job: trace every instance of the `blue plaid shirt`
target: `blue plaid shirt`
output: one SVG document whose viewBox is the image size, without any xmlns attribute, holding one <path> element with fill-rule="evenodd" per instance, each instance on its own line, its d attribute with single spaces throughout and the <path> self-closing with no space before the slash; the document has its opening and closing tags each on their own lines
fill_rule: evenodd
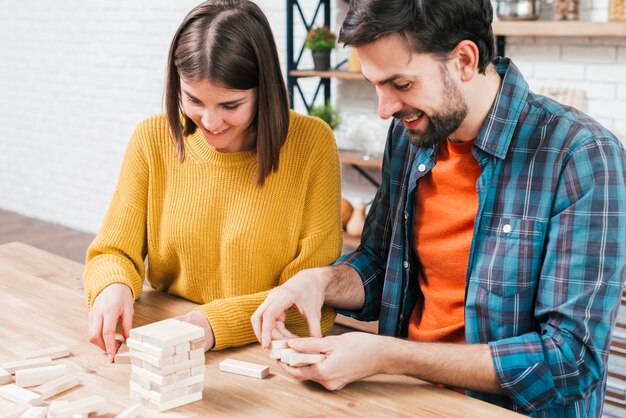
<svg viewBox="0 0 626 418">
<path fill-rule="evenodd" d="M 467 344 L 489 343 L 497 376 L 506 396 L 468 391 L 469 395 L 534 417 L 600 417 L 602 409 L 607 371 L 606 365 L 610 341 L 626 271 L 626 198 L 624 149 L 615 137 L 587 115 L 529 91 L 528 86 L 516 67 L 507 58 L 497 58 L 494 63 L 503 80 L 497 97 L 471 150 L 483 170 L 477 183 L 479 205 L 470 251 L 466 279 L 465 312 L 465 334 Z M 410 314 L 420 293 L 416 276 L 420 267 L 413 253 L 412 230 L 416 183 L 436 165 L 437 149 L 416 147 L 408 143 L 402 122 L 394 121 L 389 132 L 383 161 L 382 182 L 367 218 L 361 244 L 356 251 L 341 258 L 336 262 L 350 265 L 361 275 L 365 292 L 365 303 L 361 312 L 341 312 L 363 320 L 379 320 L 379 334 L 406 337 Z"/>
</svg>

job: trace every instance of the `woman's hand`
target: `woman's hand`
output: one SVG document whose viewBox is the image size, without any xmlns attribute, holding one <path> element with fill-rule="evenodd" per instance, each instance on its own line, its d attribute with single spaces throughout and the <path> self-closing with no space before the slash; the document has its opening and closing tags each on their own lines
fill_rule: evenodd
<svg viewBox="0 0 626 418">
<path fill-rule="evenodd" d="M 203 313 L 199 311 L 195 310 L 183 315 L 176 317 L 176 319 L 183 321 L 202 327 L 205 331 L 205 352 L 211 349 L 215 344 L 215 339 L 213 331 L 209 321 Z"/>
<path fill-rule="evenodd" d="M 115 333 L 118 321 L 121 317 L 122 333 L 125 339 L 129 337 L 129 332 L 132 327 L 132 322 L 134 311 L 134 302 L 131 289 L 127 285 L 120 283 L 113 283 L 102 290 L 96 298 L 89 313 L 89 341 L 102 349 L 108 356 L 108 360 L 112 362 L 119 346 L 115 339 Z"/>
</svg>

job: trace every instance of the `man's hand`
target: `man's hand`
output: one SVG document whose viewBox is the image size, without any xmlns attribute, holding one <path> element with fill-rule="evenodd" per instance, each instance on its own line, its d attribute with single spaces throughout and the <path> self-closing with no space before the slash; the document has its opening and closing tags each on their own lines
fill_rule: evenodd
<svg viewBox="0 0 626 418">
<path fill-rule="evenodd" d="M 134 301 L 131 289 L 127 285 L 119 283 L 113 283 L 102 290 L 96 298 L 89 313 L 89 328 L 88 333 L 90 342 L 96 345 L 106 352 L 109 362 L 112 362 L 119 346 L 115 339 L 115 333 L 118 321 L 121 317 L 122 333 L 124 338 L 128 338 L 130 329 L 132 328 L 132 322 L 134 311 L 133 305 Z"/>
<path fill-rule="evenodd" d="M 376 374 L 383 373 L 385 366 L 380 360 L 379 354 L 385 349 L 383 345 L 386 337 L 366 333 L 355 332 L 322 338 L 303 338 L 288 341 L 289 346 L 299 352 L 319 352 L 328 356 L 322 362 L 308 366 L 298 367 L 292 367 L 279 361 L 282 368 L 293 377 L 299 380 L 311 380 L 319 383 L 329 390 L 338 390 L 350 383 Z"/>
<path fill-rule="evenodd" d="M 311 335 L 315 337 L 322 337 L 320 322 L 327 280 L 325 272 L 329 268 L 314 268 L 312 269 L 302 270 L 282 285 L 271 290 L 265 300 L 257 309 L 251 317 L 252 325 L 256 336 L 263 348 L 268 348 L 272 339 L 272 335 L 277 331 L 281 334 L 286 335 L 284 325 L 287 312 L 292 306 L 296 307 L 301 315 L 306 321 Z"/>
<path fill-rule="evenodd" d="M 176 317 L 176 319 L 190 323 L 204 328 L 205 332 L 205 352 L 209 350 L 214 347 L 215 343 L 215 339 L 213 331 L 209 321 L 203 313 L 199 311 L 195 310 L 183 315 Z"/>
</svg>

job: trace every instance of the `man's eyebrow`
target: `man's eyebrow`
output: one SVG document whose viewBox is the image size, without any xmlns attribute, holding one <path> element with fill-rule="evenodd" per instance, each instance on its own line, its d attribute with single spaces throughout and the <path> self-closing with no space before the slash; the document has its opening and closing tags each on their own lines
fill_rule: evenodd
<svg viewBox="0 0 626 418">
<path fill-rule="evenodd" d="M 372 81 L 367 78 L 367 77 L 363 76 L 367 81 L 375 85 L 379 85 L 382 86 L 394 81 L 395 80 L 399 78 L 409 78 L 405 75 L 401 74 L 394 74 L 382 80 L 378 81 Z"/>
</svg>

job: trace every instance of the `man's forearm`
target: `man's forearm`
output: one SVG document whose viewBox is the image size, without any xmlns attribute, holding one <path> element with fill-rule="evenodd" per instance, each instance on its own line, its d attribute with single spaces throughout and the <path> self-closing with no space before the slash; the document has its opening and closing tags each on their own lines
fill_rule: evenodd
<svg viewBox="0 0 626 418">
<path fill-rule="evenodd" d="M 365 300 L 365 294 L 362 281 L 358 273 L 352 268 L 346 265 L 339 264 L 334 266 L 324 268 L 325 294 L 325 304 L 335 308 L 350 310 L 357 310 L 362 308 Z"/>
<path fill-rule="evenodd" d="M 429 382 L 483 392 L 500 394 L 504 393 L 500 385 L 494 368 L 489 346 L 485 344 L 474 344 L 470 345 L 439 343 L 420 343 L 388 337 L 380 337 L 387 340 L 384 345 L 385 349 L 381 355 L 385 359 L 383 363 L 384 373 L 410 375 Z"/>
</svg>

